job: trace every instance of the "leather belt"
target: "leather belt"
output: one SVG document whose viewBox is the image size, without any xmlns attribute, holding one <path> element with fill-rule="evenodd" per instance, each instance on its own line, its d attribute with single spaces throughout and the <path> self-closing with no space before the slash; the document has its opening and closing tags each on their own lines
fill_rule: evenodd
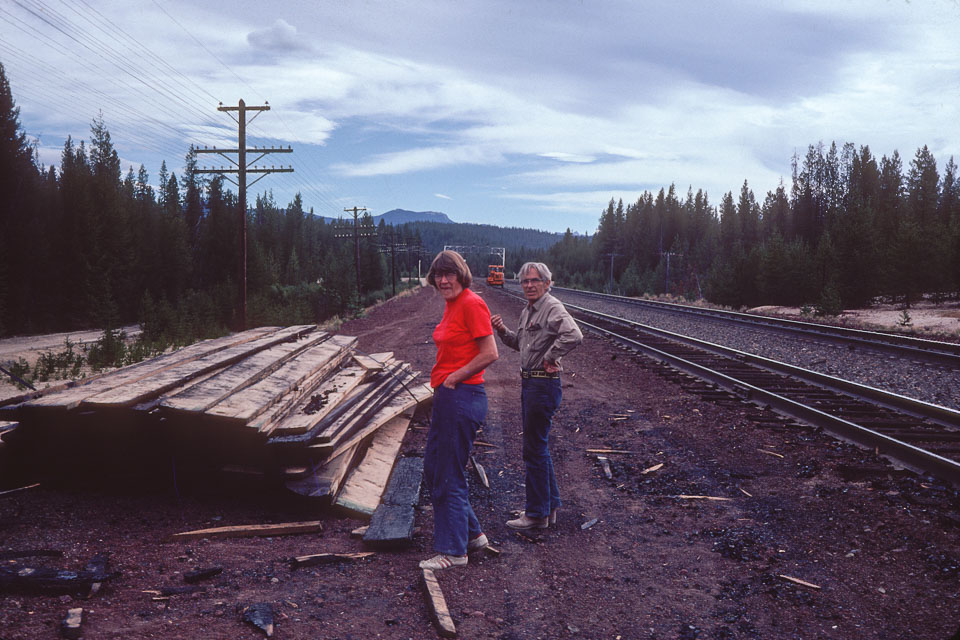
<svg viewBox="0 0 960 640">
<path fill-rule="evenodd" d="M 521 378 L 524 379 L 534 378 L 557 379 L 561 378 L 559 372 L 549 373 L 542 369 L 528 370 L 521 370 Z"/>
</svg>

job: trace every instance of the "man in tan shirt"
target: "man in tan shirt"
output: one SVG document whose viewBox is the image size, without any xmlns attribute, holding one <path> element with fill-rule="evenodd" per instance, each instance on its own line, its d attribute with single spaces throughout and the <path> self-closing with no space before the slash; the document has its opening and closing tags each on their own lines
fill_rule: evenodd
<svg viewBox="0 0 960 640">
<path fill-rule="evenodd" d="M 556 521 L 556 511 L 562 505 L 548 444 L 551 420 L 561 401 L 560 358 L 582 342 L 582 332 L 561 302 L 548 293 L 553 275 L 544 263 L 527 262 L 520 270 L 521 286 L 528 303 L 521 313 L 518 330 L 514 332 L 507 329 L 500 315 L 491 316 L 492 325 L 505 345 L 519 351 L 521 359 L 523 436 L 523 456 L 526 472 L 526 501 L 524 513 L 518 518 L 507 522 L 508 527 L 519 529 L 545 528 Z"/>
</svg>

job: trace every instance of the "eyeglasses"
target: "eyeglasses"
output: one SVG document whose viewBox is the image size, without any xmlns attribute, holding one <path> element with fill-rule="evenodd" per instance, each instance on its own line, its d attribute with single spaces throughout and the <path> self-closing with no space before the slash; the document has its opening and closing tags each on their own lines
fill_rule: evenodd
<svg viewBox="0 0 960 640">
<path fill-rule="evenodd" d="M 531 285 L 543 282 L 544 281 L 540 278 L 532 278 L 528 279 L 525 279 L 521 280 L 521 285 L 525 286 L 530 285 Z"/>
<path fill-rule="evenodd" d="M 458 273 L 453 272 L 449 272 L 444 271 L 440 272 L 436 272 L 434 276 L 436 280 L 457 280 Z"/>
</svg>

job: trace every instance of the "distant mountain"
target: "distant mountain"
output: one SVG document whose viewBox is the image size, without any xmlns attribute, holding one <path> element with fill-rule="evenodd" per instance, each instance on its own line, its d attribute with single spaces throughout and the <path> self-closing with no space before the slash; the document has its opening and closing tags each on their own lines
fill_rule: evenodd
<svg viewBox="0 0 960 640">
<path fill-rule="evenodd" d="M 454 223 L 445 213 L 429 211 L 423 212 L 417 212 L 400 209 L 395 209 L 378 216 L 372 216 L 378 225 L 381 218 L 388 224 L 403 224 L 413 222 L 427 222 Z"/>
<path fill-rule="evenodd" d="M 427 222 L 448 223 L 453 224 L 453 222 L 445 213 L 432 211 L 418 212 L 400 209 L 395 209 L 379 215 L 371 216 L 373 223 L 378 226 L 382 219 L 386 224 L 397 225 L 415 222 Z M 325 222 L 335 222 L 338 218 L 324 217 Z"/>
</svg>

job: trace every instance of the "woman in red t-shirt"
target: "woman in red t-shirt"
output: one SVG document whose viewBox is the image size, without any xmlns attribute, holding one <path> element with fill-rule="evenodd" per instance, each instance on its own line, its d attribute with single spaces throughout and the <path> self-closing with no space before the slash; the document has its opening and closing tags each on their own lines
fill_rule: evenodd
<svg viewBox="0 0 960 640">
<path fill-rule="evenodd" d="M 483 383 L 483 370 L 499 358 L 487 304 L 470 287 L 472 276 L 466 261 L 455 251 L 444 251 L 436 256 L 427 275 L 428 282 L 438 290 L 446 302 L 442 319 L 433 332 L 433 339 L 437 346 L 437 359 L 431 373 L 431 385 L 434 389 L 431 423 L 424 455 L 424 481 L 430 491 L 434 517 L 434 550 L 439 554 L 420 563 L 420 568 L 436 570 L 467 564 L 467 552 L 483 548 L 488 542 L 470 505 L 465 470 L 476 433 L 486 419 L 487 401 Z"/>
</svg>

